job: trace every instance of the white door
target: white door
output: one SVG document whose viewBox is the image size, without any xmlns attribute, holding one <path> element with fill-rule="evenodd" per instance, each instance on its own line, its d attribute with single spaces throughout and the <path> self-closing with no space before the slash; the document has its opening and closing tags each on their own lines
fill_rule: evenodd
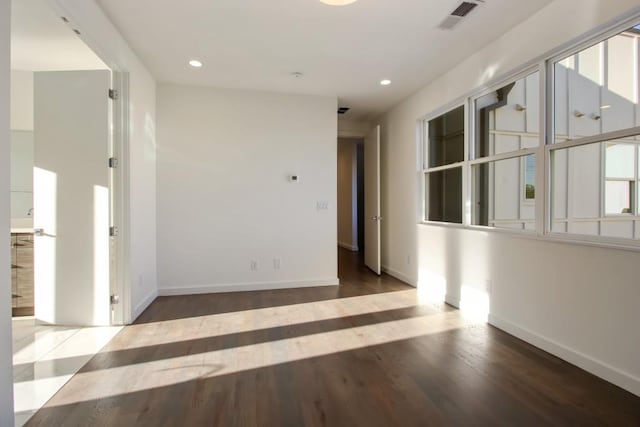
<svg viewBox="0 0 640 427">
<path fill-rule="evenodd" d="M 36 72 L 34 79 L 34 228 L 36 232 L 34 247 L 35 317 L 42 322 L 66 325 L 110 325 L 110 320 L 109 191 L 108 149 L 109 145 L 109 110 L 108 91 L 110 84 L 110 70 L 90 71 Z"/>
<path fill-rule="evenodd" d="M 380 210 L 380 127 L 378 124 L 369 134 L 365 139 L 364 148 L 364 195 L 365 251 L 364 255 L 365 261 L 365 265 L 377 274 L 381 274 L 380 235 L 380 222 L 382 218 Z"/>
</svg>

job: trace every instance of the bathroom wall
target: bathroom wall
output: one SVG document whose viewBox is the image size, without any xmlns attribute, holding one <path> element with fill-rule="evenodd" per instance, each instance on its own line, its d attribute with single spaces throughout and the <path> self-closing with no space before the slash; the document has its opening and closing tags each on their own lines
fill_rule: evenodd
<svg viewBox="0 0 640 427">
<path fill-rule="evenodd" d="M 30 210 L 33 206 L 33 79 L 33 71 L 11 70 L 10 101 L 10 169 L 11 219 L 32 219 Z"/>
</svg>

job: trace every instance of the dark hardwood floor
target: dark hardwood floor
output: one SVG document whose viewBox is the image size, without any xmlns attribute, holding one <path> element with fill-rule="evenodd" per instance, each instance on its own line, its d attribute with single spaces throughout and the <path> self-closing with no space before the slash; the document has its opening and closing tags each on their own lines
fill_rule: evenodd
<svg viewBox="0 0 640 427">
<path fill-rule="evenodd" d="M 422 303 L 414 289 L 386 275 L 377 277 L 364 268 L 358 255 L 341 250 L 339 257 L 341 286 L 288 290 L 158 298 L 134 325 L 125 328 L 48 402 L 27 424 L 31 426 L 370 426 L 530 426 L 553 425 L 580 426 L 640 426 L 640 398 L 591 375 L 493 327 L 465 318 L 460 312 L 444 305 Z"/>
</svg>

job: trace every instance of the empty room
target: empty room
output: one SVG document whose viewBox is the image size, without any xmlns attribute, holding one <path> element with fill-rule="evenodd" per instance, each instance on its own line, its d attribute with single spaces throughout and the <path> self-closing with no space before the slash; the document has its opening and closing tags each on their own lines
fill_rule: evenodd
<svg viewBox="0 0 640 427">
<path fill-rule="evenodd" d="M 0 426 L 387 426 L 640 425 L 640 4 L 635 0 L 0 0 L 0 221 L 5 239 L 0 255 Z"/>
</svg>

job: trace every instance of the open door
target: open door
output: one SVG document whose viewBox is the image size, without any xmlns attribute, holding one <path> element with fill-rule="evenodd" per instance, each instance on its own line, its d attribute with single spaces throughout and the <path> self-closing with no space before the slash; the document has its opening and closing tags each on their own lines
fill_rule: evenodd
<svg viewBox="0 0 640 427">
<path fill-rule="evenodd" d="M 34 78 L 34 229 L 35 233 L 34 252 L 35 316 L 38 321 L 52 324 L 71 325 L 107 325 L 111 324 L 110 301 L 110 243 L 109 134 L 109 92 L 111 76 L 109 70 L 88 71 L 36 72 Z"/>
<path fill-rule="evenodd" d="M 380 225 L 381 218 L 380 199 L 380 127 L 378 124 L 369 134 L 365 139 L 364 146 L 364 197 L 365 247 L 364 251 L 365 265 L 377 274 L 381 274 Z"/>
</svg>

